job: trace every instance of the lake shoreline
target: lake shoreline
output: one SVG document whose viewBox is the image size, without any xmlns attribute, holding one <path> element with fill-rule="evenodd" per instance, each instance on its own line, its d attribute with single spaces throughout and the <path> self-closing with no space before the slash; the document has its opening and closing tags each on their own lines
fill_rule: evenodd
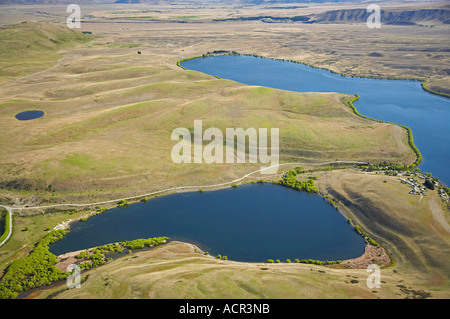
<svg viewBox="0 0 450 319">
<path fill-rule="evenodd" d="M 176 63 L 177 66 L 184 70 L 190 70 L 185 67 L 181 65 L 181 63 L 196 59 L 217 56 L 235 55 L 238 56 L 250 56 L 278 61 L 289 62 L 293 63 L 300 64 L 313 68 L 327 71 L 331 73 L 339 75 L 343 77 L 359 78 L 364 79 L 394 80 L 401 80 L 414 81 L 421 82 L 422 89 L 427 92 L 443 97 L 450 98 L 450 94 L 440 92 L 430 89 L 426 86 L 427 80 L 422 78 L 393 77 L 374 77 L 361 75 L 359 76 L 353 76 L 345 75 L 345 73 L 340 73 L 325 67 L 321 67 L 305 62 L 295 60 L 279 58 L 267 57 L 261 55 L 248 53 L 241 53 L 234 51 L 230 51 L 227 53 L 213 53 L 209 52 L 201 56 L 197 56 L 180 59 Z M 212 76 L 219 79 L 222 78 L 216 76 Z"/>
<path fill-rule="evenodd" d="M 392 263 L 387 253 L 382 249 L 367 244 L 363 255 L 355 258 L 344 260 L 340 264 L 326 265 L 313 265 L 316 267 L 343 269 L 366 269 L 368 265 L 373 264 L 373 259 L 377 257 L 377 264 L 382 268 L 389 267 Z M 167 243 L 151 248 L 147 248 L 132 252 L 131 255 L 145 253 L 145 252 L 173 244 L 179 244 L 189 246 L 194 251 L 204 258 L 216 259 L 218 261 L 233 264 L 245 264 L 258 266 L 267 265 L 267 262 L 247 262 L 228 260 L 221 260 L 213 256 L 207 255 L 197 245 L 187 242 L 169 240 Z M 67 280 L 64 280 L 55 282 L 48 286 L 45 286 L 22 292 L 17 299 L 33 299 L 38 297 L 42 293 L 47 290 L 58 289 L 66 284 Z M 283 261 L 279 263 L 272 263 L 270 267 L 283 267 L 288 265 L 297 264 L 301 267 L 307 267 L 310 265 L 306 263 L 297 263 L 293 262 L 289 263 Z M 62 259 L 67 258 L 73 258 L 75 261 L 74 255 L 85 250 L 80 250 L 80 251 L 68 253 L 57 257 L 61 260 L 57 267 L 61 269 L 64 262 Z M 80 274 L 88 276 L 96 267 L 86 270 L 82 270 Z M 106 264 L 116 261 L 118 259 L 130 256 L 127 253 L 122 256 L 117 257 L 112 260 L 105 263 Z M 58 295 L 69 288 L 67 288 L 61 291 L 56 291 L 55 294 Z M 384 255 L 379 256 L 380 252 Z"/>
<path fill-rule="evenodd" d="M 186 58 L 178 61 L 177 65 L 186 70 L 196 71 L 216 77 L 224 78 L 245 84 L 303 93 L 308 92 L 340 92 L 355 97 L 346 102 L 356 115 L 379 123 L 386 123 L 398 126 L 405 130 L 407 134 L 407 143 L 416 157 L 415 161 L 407 161 L 408 166 L 415 167 L 420 165 L 422 170 L 432 173 L 444 182 L 449 178 L 448 173 L 442 168 L 446 165 L 440 158 L 447 156 L 448 151 L 441 146 L 447 142 L 445 137 L 448 130 L 444 120 L 448 113 L 448 99 L 450 95 L 434 91 L 426 86 L 426 79 L 418 78 L 355 76 L 347 76 L 324 67 L 319 67 L 306 63 L 288 59 L 267 57 L 256 54 L 243 54 L 233 51 L 226 52 L 213 51 L 198 57 Z M 264 72 L 273 73 L 277 70 L 281 73 L 275 78 L 263 76 Z M 358 100 L 361 94 L 361 100 L 357 110 L 353 103 Z M 245 70 L 255 73 L 259 76 L 246 75 Z M 292 67 L 283 63 L 279 65 L 275 61 L 292 63 Z M 230 71 L 233 64 L 238 72 Z M 434 131 L 428 128 L 434 124 Z M 382 91 L 386 93 L 382 95 L 376 93 Z M 295 68 L 295 64 L 302 65 Z M 431 104 L 433 108 L 427 109 Z M 416 138 L 413 138 L 413 131 Z"/>
<path fill-rule="evenodd" d="M 65 260 L 69 259 L 75 262 L 74 256 L 83 251 L 93 249 L 100 246 L 96 246 L 90 248 L 64 253 L 57 256 L 59 260 Z M 86 216 L 93 215 L 94 217 L 97 213 L 94 211 L 89 214 L 78 218 L 74 220 L 71 220 L 65 223 L 66 229 L 69 228 L 84 222 L 80 220 Z M 341 260 L 346 262 L 351 261 L 351 262 L 356 258 L 364 258 L 367 252 L 367 246 L 370 246 L 370 244 L 364 236 L 362 236 L 364 240 L 364 251 L 362 255 L 357 257 Z M 337 212 L 344 218 L 348 221 L 349 219 L 348 215 L 341 209 L 333 204 L 327 203 Z M 199 248 L 199 243 L 195 243 L 188 241 L 178 240 L 174 240 L 197 246 L 198 251 L 204 252 L 204 249 Z M 265 180 L 263 184 L 272 184 L 272 186 L 283 186 L 278 183 L 278 181 L 270 180 Z M 323 192 L 319 192 L 311 195 L 319 196 L 322 200 L 326 200 L 327 198 Z M 230 187 L 223 186 L 213 190 L 208 190 L 208 192 L 211 192 L 229 189 Z M 252 182 L 248 181 L 240 184 L 236 187 L 251 184 L 256 184 L 256 182 Z M 175 193 L 167 194 L 165 195 L 171 195 L 189 192 L 193 191 L 180 191 Z M 138 204 L 142 202 L 137 200 L 126 205 L 131 205 Z M 297 192 L 308 193 L 304 191 L 295 190 L 285 186 L 282 188 L 287 188 Z M 235 262 L 255 263 L 251 261 L 243 261 L 235 260 Z M 102 214 L 108 213 L 109 210 L 113 208 L 119 208 L 116 206 L 102 212 Z M 340 260 L 329 260 L 335 262 L 342 261 Z M 261 260 L 256 263 L 265 262 Z M 231 188 L 237 188 L 232 185 Z M 234 261 L 233 258 L 230 258 L 231 261 Z M 381 248 L 384 252 L 384 248 L 378 247 Z M 153 199 L 147 199 L 150 201 Z"/>
<path fill-rule="evenodd" d="M 327 71 L 334 74 L 338 74 L 343 77 L 348 77 L 355 78 L 354 76 L 347 76 L 343 73 L 339 73 L 324 67 L 318 67 L 304 62 L 292 60 L 276 58 L 269 58 L 255 54 L 243 54 L 233 51 L 228 53 L 214 54 L 209 53 L 198 56 L 182 59 L 177 61 L 176 65 L 184 70 L 190 70 L 181 65 L 181 63 L 196 59 L 218 56 L 234 55 L 237 56 L 251 56 L 266 59 L 277 61 L 289 62 L 297 64 L 301 64 L 313 68 Z M 416 160 L 410 165 L 418 166 L 422 161 L 422 155 L 414 142 L 412 130 L 408 126 L 396 123 L 394 123 L 382 120 L 378 120 L 361 114 L 353 104 L 355 102 L 360 98 L 358 94 L 354 94 L 354 98 L 350 99 L 348 103 L 354 114 L 362 118 L 381 123 L 388 123 L 397 125 L 405 129 L 408 135 L 408 144 L 416 155 Z M 417 78 L 389 78 L 375 77 L 361 76 L 356 78 L 366 79 L 393 80 L 404 80 L 421 82 L 421 86 L 424 91 L 443 97 L 450 98 L 449 94 L 437 92 L 426 87 L 426 80 Z M 214 75 L 215 78 L 222 79 L 219 77 Z"/>
</svg>

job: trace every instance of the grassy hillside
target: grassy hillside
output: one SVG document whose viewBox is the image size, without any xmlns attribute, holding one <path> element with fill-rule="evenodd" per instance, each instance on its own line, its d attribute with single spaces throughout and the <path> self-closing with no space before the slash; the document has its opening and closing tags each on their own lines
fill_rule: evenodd
<svg viewBox="0 0 450 319">
<path fill-rule="evenodd" d="M 148 39 L 148 31 L 140 36 L 113 36 L 66 51 L 64 60 L 51 69 L 20 80 L 20 85 L 9 81 L 0 87 L 0 147 L 5 151 L 0 153 L 0 196 L 20 204 L 43 204 L 47 202 L 89 202 L 139 194 L 175 186 L 209 184 L 229 181 L 257 169 L 259 165 L 175 165 L 170 158 L 170 151 L 175 142 L 170 140 L 171 131 L 178 126 L 192 129 L 194 119 L 202 119 L 204 127 L 217 127 L 223 131 L 228 127 L 280 127 L 281 162 L 321 162 L 339 160 L 358 160 L 376 162 L 412 163 L 416 156 L 408 145 L 407 132 L 398 126 L 369 120 L 356 116 L 348 104 L 352 96 L 330 93 L 296 93 L 245 85 L 178 68 L 175 63 L 179 58 L 197 55 L 217 47 L 248 48 L 248 37 L 237 33 L 241 42 L 230 36 L 228 45 L 209 42 L 189 48 L 202 34 L 196 30 L 190 31 L 197 37 L 179 36 L 179 43 L 171 40 L 170 35 L 183 33 L 160 30 L 146 44 L 142 39 Z M 355 221 L 393 254 L 395 265 L 382 271 L 383 285 L 380 290 L 368 290 L 366 285 L 367 273 L 365 269 L 353 270 L 294 264 L 250 264 L 222 261 L 200 254 L 192 246 L 176 243 L 148 252 L 133 254 L 86 273 L 83 288 L 52 296 L 64 298 L 77 297 L 243 298 L 339 297 L 396 298 L 430 296 L 448 298 L 448 233 L 439 221 L 447 218 L 435 193 L 421 199 L 408 194 L 408 189 L 393 177 L 345 174 L 318 175 L 318 185 L 322 193 L 334 188 L 332 195 L 347 203 Z M 0 270 L 19 257 L 26 256 L 46 233 L 61 222 L 84 216 L 87 212 L 55 212 L 15 212 L 13 236 L 0 252 Z M 44 48 L 35 42 L 31 44 L 39 54 L 23 58 L 41 69 L 50 58 L 49 67 L 55 65 L 60 47 L 44 35 Z M 29 109 L 44 110 L 44 118 L 22 123 L 14 118 L 14 114 Z M 253 43 L 252 51 L 260 52 L 271 46 L 270 36 L 258 37 L 259 47 Z M 19 63 L 15 56 L 9 55 L 2 64 Z M 292 57 L 297 48 L 277 54 Z M 35 296 L 42 297 L 57 291 L 52 289 Z M 291 33 L 291 39 L 298 41 L 298 33 Z M 316 43 L 329 43 L 318 38 Z M 137 48 L 136 42 L 145 44 Z"/>
<path fill-rule="evenodd" d="M 84 281 L 80 289 L 67 290 L 65 285 L 31 295 L 36 298 L 79 298 L 132 299 L 163 298 L 173 299 L 224 298 L 229 299 L 256 298 L 282 299 L 299 298 L 345 298 L 357 296 L 368 298 L 375 298 L 379 295 L 365 288 L 365 270 L 349 270 L 345 271 L 312 265 L 286 264 L 245 263 L 219 260 L 211 256 L 203 255 L 190 245 L 174 242 L 151 251 L 135 253 L 117 260 L 82 275 Z M 395 292 L 387 288 L 378 290 L 385 295 L 393 296 Z"/>
<path fill-rule="evenodd" d="M 85 43 L 93 39 L 93 35 L 88 35 L 68 28 L 64 25 L 59 25 L 44 23 L 28 22 L 18 24 L 4 27 L 0 31 L 0 81 L 6 81 L 18 76 L 22 76 L 43 70 L 55 64 L 58 59 L 62 57 L 58 52 L 59 50 L 73 46 L 79 43 Z"/>
<path fill-rule="evenodd" d="M 394 176 L 345 169 L 329 171 L 315 172 L 320 192 L 335 199 L 342 210 L 365 231 L 369 232 L 388 251 L 393 263 L 381 269 L 381 287 L 377 289 L 368 289 L 366 282 L 368 275 L 365 264 L 357 264 L 360 258 L 344 261 L 340 265 L 322 266 L 283 262 L 278 264 L 225 261 L 204 254 L 193 245 L 174 242 L 150 251 L 139 251 L 112 261 L 98 268 L 82 273 L 82 288 L 69 290 L 63 285 L 34 293 L 29 297 L 38 298 L 246 298 L 442 298 L 448 298 L 449 275 L 448 256 L 450 245 L 448 212 L 439 197 L 437 190 L 429 192 L 425 198 L 408 194 L 410 187 L 402 183 Z M 347 268 L 350 262 L 357 268 Z M 373 263 L 372 256 L 365 263 Z"/>
<path fill-rule="evenodd" d="M 436 190 L 430 190 L 426 196 L 409 195 L 410 187 L 400 182 L 396 176 L 388 176 L 381 174 L 352 171 L 336 173 L 321 172 L 317 174 L 318 180 L 317 184 L 323 193 L 340 201 L 344 206 L 345 213 L 354 220 L 354 222 L 366 230 L 389 251 L 397 265 L 397 271 L 406 274 L 417 271 L 424 274 L 428 273 L 434 282 L 448 285 L 449 271 L 448 265 L 450 246 L 450 228 L 448 210 L 445 203 L 440 199 Z"/>
<path fill-rule="evenodd" d="M 217 127 L 225 134 L 226 128 L 280 128 L 280 158 L 281 162 L 306 161 L 360 160 L 378 162 L 385 161 L 411 164 L 416 158 L 407 143 L 406 131 L 395 125 L 376 122 L 356 116 L 347 103 L 351 96 L 341 94 L 299 93 L 244 85 L 176 67 L 174 60 L 163 60 L 161 56 L 146 54 L 137 55 L 137 48 L 128 47 L 120 48 L 97 42 L 84 49 L 80 49 L 61 66 L 22 83 L 20 89 L 10 85 L 0 104 L 0 145 L 9 151 L 1 155 L 0 186 L 3 194 L 36 194 L 53 201 L 91 199 L 95 196 L 111 199 L 115 194 L 134 195 L 184 184 L 197 185 L 232 180 L 258 168 L 261 164 L 222 164 L 175 165 L 171 159 L 171 149 L 177 143 L 169 138 L 176 127 L 193 128 L 194 120 L 203 120 L 203 128 Z M 30 108 L 43 110 L 46 114 L 42 118 L 24 123 L 13 118 L 16 113 Z"/>
</svg>

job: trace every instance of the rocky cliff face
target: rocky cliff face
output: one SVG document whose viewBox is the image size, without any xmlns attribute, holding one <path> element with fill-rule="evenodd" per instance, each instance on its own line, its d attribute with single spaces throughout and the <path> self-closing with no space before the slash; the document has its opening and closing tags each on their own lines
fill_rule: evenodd
<svg viewBox="0 0 450 319">
<path fill-rule="evenodd" d="M 381 10 L 381 23 L 388 24 L 406 24 L 429 23 L 450 24 L 450 9 L 419 9 L 421 10 L 389 11 Z M 362 23 L 366 22 L 371 13 L 364 9 L 345 9 L 341 10 L 337 10 L 329 11 L 312 16 L 310 22 L 319 23 Z"/>
</svg>

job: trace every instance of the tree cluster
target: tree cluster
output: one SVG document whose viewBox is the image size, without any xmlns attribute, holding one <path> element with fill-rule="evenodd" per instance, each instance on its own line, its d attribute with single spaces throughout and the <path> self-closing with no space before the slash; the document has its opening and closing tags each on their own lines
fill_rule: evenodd
<svg viewBox="0 0 450 319">
<path fill-rule="evenodd" d="M 342 262 L 340 261 L 323 261 L 311 259 L 306 259 L 298 260 L 300 259 L 295 259 L 294 262 L 297 263 L 309 264 L 322 265 L 328 265 L 339 264 Z M 268 263 L 280 263 L 282 262 L 278 259 L 277 259 L 274 261 L 273 259 L 269 259 L 265 262 Z M 286 259 L 286 263 L 291 263 L 291 261 L 290 259 Z"/>
<path fill-rule="evenodd" d="M 60 270 L 55 266 L 58 261 L 56 256 L 49 252 L 49 245 L 62 238 L 68 232 L 65 230 L 50 231 L 41 241 L 37 243 L 32 252 L 26 257 L 18 259 L 10 264 L 5 271 L 4 275 L 0 280 L 0 299 L 12 299 L 17 297 L 20 292 L 42 286 L 47 285 L 59 280 L 66 279 L 69 274 Z"/>
<path fill-rule="evenodd" d="M 314 185 L 314 181 L 311 177 L 306 181 L 300 181 L 296 178 L 298 174 L 304 172 L 300 169 L 293 169 L 289 171 L 288 171 L 278 183 L 281 185 L 294 189 L 301 191 L 305 191 L 314 193 L 318 193 L 318 188 Z"/>
</svg>

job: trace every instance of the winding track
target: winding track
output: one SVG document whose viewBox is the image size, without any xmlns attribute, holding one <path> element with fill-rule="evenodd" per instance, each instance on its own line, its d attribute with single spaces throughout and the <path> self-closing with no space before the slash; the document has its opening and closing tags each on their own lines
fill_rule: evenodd
<svg viewBox="0 0 450 319">
<path fill-rule="evenodd" d="M 351 161 L 336 161 L 332 162 L 329 162 L 317 164 L 305 163 L 287 163 L 265 167 L 263 167 L 255 171 L 249 173 L 239 178 L 229 182 L 221 183 L 212 185 L 196 186 L 180 186 L 166 189 L 145 194 L 138 195 L 130 197 L 117 199 L 106 201 L 93 203 L 77 204 L 58 204 L 42 206 L 38 206 L 28 207 L 29 206 L 12 207 L 1 205 L 0 206 L 8 210 L 10 218 L 10 226 L 9 233 L 6 239 L 0 243 L 0 247 L 9 239 L 12 233 L 12 218 L 13 210 L 22 210 L 41 209 L 59 207 L 65 206 L 78 207 L 94 206 L 99 205 L 112 203 L 117 202 L 124 200 L 136 199 L 137 198 L 154 195 L 166 192 L 187 189 L 214 188 L 236 183 L 241 181 L 256 173 L 262 173 L 263 171 L 288 165 L 310 165 L 317 166 L 335 164 L 368 164 L 367 162 Z"/>
<path fill-rule="evenodd" d="M 7 237 L 0 243 L 0 247 L 6 243 L 12 234 L 12 229 L 13 225 L 12 220 L 12 214 L 13 210 L 12 208 L 8 206 L 0 205 L 0 207 L 2 207 L 8 210 L 9 214 L 9 228 Z"/>
</svg>

